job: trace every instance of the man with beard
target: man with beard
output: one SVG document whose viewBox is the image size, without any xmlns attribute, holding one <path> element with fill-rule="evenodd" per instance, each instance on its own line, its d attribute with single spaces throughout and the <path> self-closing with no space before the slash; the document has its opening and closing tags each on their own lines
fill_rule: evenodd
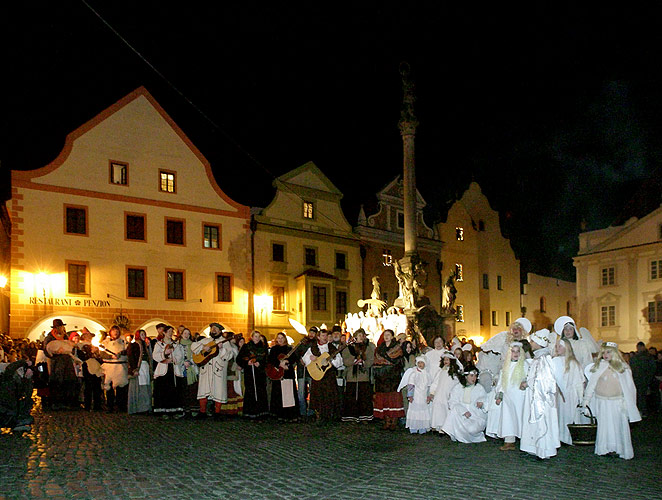
<svg viewBox="0 0 662 500">
<path fill-rule="evenodd" d="M 208 398 L 214 401 L 214 417 L 220 419 L 222 403 L 227 403 L 228 392 L 227 387 L 227 370 L 229 362 L 236 357 L 238 351 L 236 345 L 228 341 L 234 335 L 231 331 L 224 332 L 224 327 L 218 323 L 214 322 L 210 324 L 210 338 L 203 338 L 191 344 L 191 350 L 194 355 L 208 355 L 216 348 L 218 353 L 200 367 L 197 396 L 200 407 L 200 411 L 196 418 L 205 418 L 207 414 Z"/>
<path fill-rule="evenodd" d="M 103 347 L 102 352 L 103 363 L 102 368 L 105 376 L 104 387 L 106 393 L 107 411 L 111 413 L 117 408 L 121 411 L 127 411 L 128 383 L 128 359 L 126 353 L 125 341 L 121 338 L 121 332 L 119 326 L 112 326 L 109 331 L 107 337 L 100 343 Z"/>
</svg>

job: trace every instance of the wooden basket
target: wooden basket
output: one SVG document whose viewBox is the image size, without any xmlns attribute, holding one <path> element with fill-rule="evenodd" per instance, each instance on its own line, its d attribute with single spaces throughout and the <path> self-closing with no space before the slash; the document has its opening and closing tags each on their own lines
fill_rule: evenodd
<svg viewBox="0 0 662 500">
<path fill-rule="evenodd" d="M 588 417 L 591 423 L 587 424 L 568 424 L 567 426 L 571 435 L 573 445 L 591 445 L 595 444 L 597 429 L 597 420 L 593 415 L 591 409 L 587 405 L 587 409 L 589 413 Z"/>
</svg>

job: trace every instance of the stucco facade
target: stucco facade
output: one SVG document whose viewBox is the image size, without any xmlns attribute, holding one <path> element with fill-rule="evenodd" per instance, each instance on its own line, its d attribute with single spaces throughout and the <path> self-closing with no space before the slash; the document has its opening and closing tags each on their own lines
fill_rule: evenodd
<svg viewBox="0 0 662 500">
<path fill-rule="evenodd" d="M 574 260 L 577 274 L 577 296 L 580 322 L 590 330 L 595 338 L 619 343 L 622 350 L 633 350 L 638 340 L 658 346 L 662 344 L 662 206 L 642 218 L 632 218 L 620 226 L 611 226 L 604 229 L 581 233 L 579 237 L 580 249 Z"/>
<path fill-rule="evenodd" d="M 210 321 L 217 321 L 240 332 L 248 327 L 248 293 L 250 282 L 248 235 L 249 209 L 228 198 L 215 182 L 209 163 L 147 91 L 141 87 L 70 134 L 60 155 L 50 164 L 34 171 L 13 171 L 10 213 L 12 218 L 11 335 L 20 337 L 35 333 L 59 315 L 81 319 L 69 327 L 78 328 L 90 324 L 107 328 L 118 321 L 132 330 L 151 325 L 160 320 L 174 325 L 185 324 L 193 330 L 203 330 Z"/>
<path fill-rule="evenodd" d="M 255 326 L 269 338 L 285 328 L 292 332 L 288 319 L 292 318 L 307 326 L 325 324 L 329 327 L 342 321 L 346 312 L 354 310 L 357 301 L 361 296 L 361 264 L 358 239 L 354 234 L 342 211 L 340 204 L 342 194 L 311 161 L 275 179 L 276 193 L 271 203 L 264 209 L 254 209 L 253 237 L 255 276 Z"/>
<path fill-rule="evenodd" d="M 577 320 L 576 315 L 577 311 L 576 302 L 576 283 L 562 280 L 551 277 L 542 276 L 534 273 L 527 273 L 521 298 L 521 307 L 526 311 L 525 317 L 531 321 L 534 329 L 548 328 L 552 330 L 554 321 L 561 316 L 569 316 Z"/>
<path fill-rule="evenodd" d="M 454 203 L 449 210 L 446 221 L 438 224 L 437 229 L 444 246 L 442 253 L 443 273 L 445 277 L 459 265 L 462 271 L 462 281 L 456 281 L 457 295 L 455 303 L 456 308 L 462 306 L 462 320 L 456 323 L 456 334 L 469 337 L 482 336 L 484 340 L 501 331 L 505 330 L 512 321 L 520 316 L 520 264 L 513 251 L 508 239 L 504 238 L 501 232 L 498 213 L 491 206 L 477 183 L 472 182 L 461 198 Z"/>
</svg>

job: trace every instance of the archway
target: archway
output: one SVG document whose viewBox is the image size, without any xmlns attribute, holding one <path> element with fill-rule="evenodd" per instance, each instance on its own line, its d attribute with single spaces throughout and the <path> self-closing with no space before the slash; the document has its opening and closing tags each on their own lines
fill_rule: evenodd
<svg viewBox="0 0 662 500">
<path fill-rule="evenodd" d="M 99 331 L 108 329 L 106 326 L 92 318 L 77 313 L 67 312 L 58 312 L 60 313 L 50 314 L 40 319 L 31 326 L 28 330 L 27 338 L 31 341 L 43 339 L 51 330 L 53 320 L 57 318 L 61 319 L 66 325 L 66 330 L 69 331 L 79 330 L 85 327 L 93 333 L 97 335 Z"/>
</svg>

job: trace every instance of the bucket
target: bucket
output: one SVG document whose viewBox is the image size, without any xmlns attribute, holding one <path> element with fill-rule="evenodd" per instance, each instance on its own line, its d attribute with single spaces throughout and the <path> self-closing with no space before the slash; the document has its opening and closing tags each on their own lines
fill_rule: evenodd
<svg viewBox="0 0 662 500">
<path fill-rule="evenodd" d="M 589 414 L 588 417 L 591 423 L 587 424 L 568 424 L 567 426 L 571 435 L 573 445 L 591 445 L 595 444 L 597 429 L 597 420 L 593 415 L 591 409 L 587 406 L 586 408 Z"/>
</svg>

